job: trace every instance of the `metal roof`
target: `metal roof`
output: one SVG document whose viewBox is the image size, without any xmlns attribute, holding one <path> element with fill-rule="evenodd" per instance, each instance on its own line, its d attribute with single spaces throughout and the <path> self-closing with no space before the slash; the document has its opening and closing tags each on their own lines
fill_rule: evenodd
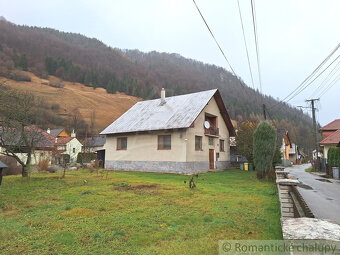
<svg viewBox="0 0 340 255">
<path fill-rule="evenodd" d="M 52 129 L 50 130 L 50 134 L 54 136 L 58 136 L 64 129 L 62 128 L 60 129 Z"/>
<path fill-rule="evenodd" d="M 139 102 L 138 102 L 120 117 L 101 132 L 102 135 L 111 134 L 124 133 L 142 131 L 160 130 L 182 128 L 188 128 L 194 121 L 217 91 L 217 89 L 210 90 L 201 92 L 182 95 L 179 96 L 167 97 L 165 105 L 160 105 L 162 99 L 157 99 Z"/>
<path fill-rule="evenodd" d="M 106 141 L 106 137 L 96 136 L 98 137 L 91 137 L 87 138 L 85 142 L 84 143 L 85 146 L 88 147 L 100 147 L 104 146 L 104 145 Z"/>
<path fill-rule="evenodd" d="M 7 168 L 8 166 L 1 161 L 0 162 L 0 169 L 3 168 Z"/>
</svg>

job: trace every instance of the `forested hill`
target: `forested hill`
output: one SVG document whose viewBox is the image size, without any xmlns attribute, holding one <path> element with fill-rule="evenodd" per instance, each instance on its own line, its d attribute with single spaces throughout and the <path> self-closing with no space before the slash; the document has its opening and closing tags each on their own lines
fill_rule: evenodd
<svg viewBox="0 0 340 255">
<path fill-rule="evenodd" d="M 231 118 L 241 121 L 246 119 L 259 120 L 262 114 L 262 104 L 269 106 L 277 104 L 276 99 L 261 94 L 245 85 L 243 81 L 223 68 L 214 65 L 210 65 L 194 60 L 185 58 L 177 54 L 160 53 L 156 52 L 144 53 L 137 50 L 122 50 L 110 47 L 96 39 L 73 33 L 67 33 L 48 28 L 21 26 L 0 19 L 0 75 L 13 79 L 25 79 L 18 70 L 28 70 L 43 78 L 49 75 L 54 75 L 67 81 L 83 83 L 88 86 L 105 88 L 108 93 L 123 92 L 127 94 L 147 99 L 158 97 L 161 87 L 166 88 L 168 96 L 215 88 L 219 88 Z M 285 128 L 289 130 L 293 139 L 307 150 L 310 145 L 307 144 L 311 134 L 311 121 L 309 117 L 301 112 L 285 104 L 281 104 L 269 112 L 270 117 L 277 120 L 276 125 L 281 128 Z"/>
</svg>

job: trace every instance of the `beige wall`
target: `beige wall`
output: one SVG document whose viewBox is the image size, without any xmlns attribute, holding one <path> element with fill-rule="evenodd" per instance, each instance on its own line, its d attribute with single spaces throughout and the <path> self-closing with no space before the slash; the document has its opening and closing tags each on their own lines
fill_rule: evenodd
<svg viewBox="0 0 340 255">
<path fill-rule="evenodd" d="M 105 160 L 145 161 L 163 161 L 186 162 L 186 149 L 185 132 L 181 131 L 171 131 L 167 132 L 161 131 L 154 132 L 137 134 L 125 135 L 107 135 L 106 140 L 104 147 L 106 151 L 105 156 Z M 171 150 L 158 150 L 158 140 L 158 135 L 171 135 Z M 127 150 L 117 150 L 117 137 L 127 137 Z"/>
<path fill-rule="evenodd" d="M 220 113 L 220 111 L 214 98 L 212 98 L 204 109 L 194 122 L 194 128 L 188 128 L 186 134 L 188 139 L 187 146 L 187 162 L 198 161 L 209 161 L 209 149 L 215 149 L 215 155 L 219 153 L 218 161 L 230 161 L 230 145 L 229 132 L 227 127 Z M 209 145 L 209 136 L 204 134 L 204 129 L 205 113 L 208 113 L 217 116 L 217 126 L 219 129 L 219 138 L 214 138 L 214 146 Z M 202 136 L 202 151 L 195 151 L 195 136 Z M 220 139 L 224 140 L 224 152 L 220 152 Z"/>
<path fill-rule="evenodd" d="M 142 161 L 162 161 L 185 162 L 198 162 L 209 161 L 209 149 L 215 149 L 215 154 L 220 153 L 218 161 L 230 161 L 229 131 L 221 115 L 218 107 L 214 98 L 212 98 L 204 109 L 194 122 L 194 127 L 185 130 L 161 131 L 143 132 L 145 133 L 122 135 L 107 135 L 104 147 L 106 151 L 105 160 Z M 209 146 L 208 141 L 208 136 L 204 135 L 204 127 L 205 113 L 208 113 L 217 116 L 217 126 L 219 129 L 220 138 L 214 138 L 214 146 Z M 157 150 L 157 143 L 158 135 L 166 135 L 171 134 L 171 150 Z M 117 150 L 117 137 L 127 137 L 127 150 Z M 195 151 L 195 136 L 197 135 L 202 136 L 202 151 Z M 225 143 L 225 152 L 220 152 L 220 139 L 223 139 Z"/>
</svg>

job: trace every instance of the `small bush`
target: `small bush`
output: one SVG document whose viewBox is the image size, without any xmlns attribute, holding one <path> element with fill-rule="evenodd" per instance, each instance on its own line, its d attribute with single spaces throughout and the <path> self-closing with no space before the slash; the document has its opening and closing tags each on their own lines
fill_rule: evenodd
<svg viewBox="0 0 340 255">
<path fill-rule="evenodd" d="M 56 88 L 63 88 L 64 86 L 64 84 L 60 81 L 54 82 L 56 81 L 50 81 L 49 84 L 49 86 Z"/>
<path fill-rule="evenodd" d="M 77 163 L 89 163 L 93 160 L 97 158 L 96 157 L 95 153 L 78 153 L 77 158 Z"/>
<path fill-rule="evenodd" d="M 10 78 L 16 81 L 23 81 L 30 82 L 31 80 L 30 76 L 25 73 L 26 72 L 16 70 L 14 71 L 10 74 Z"/>
<path fill-rule="evenodd" d="M 48 170 L 49 164 L 49 160 L 47 159 L 43 159 L 39 161 L 37 165 L 38 169 L 38 171 L 41 171 Z"/>
</svg>

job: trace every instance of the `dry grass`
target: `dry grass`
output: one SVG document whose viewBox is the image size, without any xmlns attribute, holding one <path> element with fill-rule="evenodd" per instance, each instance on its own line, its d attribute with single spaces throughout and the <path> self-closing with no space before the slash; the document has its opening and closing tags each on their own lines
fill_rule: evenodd
<svg viewBox="0 0 340 255">
<path fill-rule="evenodd" d="M 4 83 L 12 88 L 24 91 L 29 91 L 38 96 L 43 98 L 51 104 L 55 103 L 60 105 L 60 113 L 65 114 L 73 114 L 78 110 L 86 122 L 87 121 L 89 124 L 94 108 L 95 110 L 96 129 L 100 131 L 120 116 L 132 106 L 141 99 L 123 94 L 108 94 L 105 89 L 101 88 L 93 89 L 82 84 L 63 81 L 63 88 L 56 88 L 45 84 L 61 82 L 58 78 L 49 75 L 49 80 L 42 79 L 29 72 L 24 72 L 31 77 L 31 82 L 20 82 L 1 77 L 0 78 L 0 83 Z"/>
</svg>

